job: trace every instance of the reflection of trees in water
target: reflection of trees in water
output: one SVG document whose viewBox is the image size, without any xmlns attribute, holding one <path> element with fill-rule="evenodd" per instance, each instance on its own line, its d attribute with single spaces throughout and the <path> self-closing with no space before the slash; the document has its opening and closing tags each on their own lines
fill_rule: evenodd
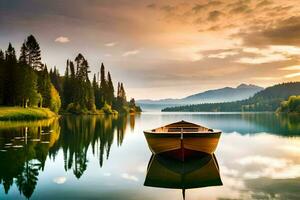
<svg viewBox="0 0 300 200">
<path fill-rule="evenodd" d="M 99 164 L 101 168 L 105 158 L 108 159 L 112 143 L 113 144 L 115 132 L 117 137 L 117 145 L 119 146 L 123 143 L 126 128 L 128 121 L 127 115 L 118 117 L 114 116 L 67 116 L 62 118 L 60 122 L 61 126 L 61 135 L 58 141 L 50 151 L 50 155 L 55 156 L 60 148 L 63 148 L 65 171 L 73 169 L 74 175 L 78 178 L 80 178 L 86 169 L 88 160 L 87 159 L 87 153 L 90 148 L 93 154 L 99 156 Z M 135 119 L 131 119 L 132 121 Z"/>
<path fill-rule="evenodd" d="M 44 168 L 45 163 L 49 149 L 54 143 L 59 136 L 59 125 L 52 120 L 51 122 L 47 121 L 32 123 L 28 123 L 28 126 L 24 127 L 19 126 L 18 123 L 14 124 L 9 122 L 8 126 L 2 125 L 0 131 L 0 138 L 4 139 L 4 143 L 0 145 L 0 182 L 4 187 L 5 192 L 7 194 L 14 181 L 21 194 L 23 194 L 26 198 L 30 198 L 36 186 L 38 179 L 39 171 Z M 52 130 L 50 135 L 49 130 Z"/>
<path fill-rule="evenodd" d="M 7 194 L 14 181 L 21 194 L 27 198 L 31 197 L 38 181 L 38 177 L 40 170 L 44 170 L 46 160 L 48 156 L 54 160 L 59 150 L 63 150 L 65 170 L 72 170 L 77 179 L 81 177 L 87 168 L 88 161 L 87 154 L 89 147 L 93 154 L 99 156 L 99 164 L 101 168 L 105 158 L 108 159 L 111 146 L 114 140 L 114 135 L 117 136 L 116 141 L 119 147 L 123 142 L 127 124 L 128 122 L 133 130 L 134 126 L 134 118 L 131 117 L 129 122 L 127 116 L 121 116 L 117 117 L 109 116 L 69 116 L 60 118 L 59 122 L 56 120 L 31 123 L 15 123 L 1 124 L 0 135 L 0 184 L 2 184 Z"/>
<path fill-rule="evenodd" d="M 300 134 L 300 115 L 292 114 L 279 114 L 270 113 L 266 114 L 248 114 L 242 115 L 242 119 L 249 122 L 249 123 L 253 123 L 255 128 L 255 129 L 251 131 L 255 133 L 260 132 L 266 132 L 283 136 L 296 136 Z"/>
</svg>

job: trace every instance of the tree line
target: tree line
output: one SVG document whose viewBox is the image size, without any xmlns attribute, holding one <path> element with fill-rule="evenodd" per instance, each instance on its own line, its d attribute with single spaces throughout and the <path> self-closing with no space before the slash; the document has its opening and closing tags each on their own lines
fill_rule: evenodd
<svg viewBox="0 0 300 200">
<path fill-rule="evenodd" d="M 263 112 L 267 111 L 274 112 L 280 107 L 282 102 L 287 99 L 291 96 L 300 94 L 300 82 L 291 82 L 285 83 L 275 85 L 267 88 L 255 94 L 254 96 L 244 100 L 231 102 L 217 103 L 209 103 L 189 105 L 180 106 L 164 108 L 162 111 L 167 112 Z"/>
<path fill-rule="evenodd" d="M 135 103 L 134 98 L 127 102 L 126 95 L 123 83 L 118 83 L 117 93 L 116 97 L 110 71 L 106 75 L 103 62 L 100 68 L 101 79 L 97 78 L 95 73 L 92 82 L 89 80 L 90 67 L 86 58 L 80 52 L 73 61 L 67 60 L 66 68 L 64 76 L 60 76 L 59 72 L 55 67 L 49 71 L 46 64 L 43 64 L 41 60 L 41 52 L 39 44 L 33 35 L 29 35 L 21 46 L 19 59 L 17 58 L 15 48 L 9 43 L 7 50 L 4 52 L 0 49 L 0 105 L 5 106 L 10 106 L 35 107 L 35 106 L 48 108 L 55 112 L 59 112 L 61 110 L 76 114 L 85 113 L 96 113 L 101 112 L 105 113 L 124 112 L 140 112 L 141 110 Z"/>
<path fill-rule="evenodd" d="M 296 96 L 290 96 L 287 101 L 282 101 L 280 106 L 277 110 L 277 112 L 292 113 L 300 113 L 300 95 Z"/>
</svg>

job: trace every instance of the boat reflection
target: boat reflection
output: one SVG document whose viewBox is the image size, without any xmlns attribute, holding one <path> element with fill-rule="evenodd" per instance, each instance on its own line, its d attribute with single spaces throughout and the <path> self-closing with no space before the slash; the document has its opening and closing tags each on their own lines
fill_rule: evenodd
<svg viewBox="0 0 300 200">
<path fill-rule="evenodd" d="M 215 155 L 206 154 L 191 158 L 183 162 L 172 158 L 159 154 L 157 155 L 152 155 L 149 161 L 147 170 L 147 174 L 145 179 L 144 186 L 157 187 L 161 188 L 182 189 L 183 200 L 185 197 L 185 189 L 199 188 L 213 186 L 221 186 L 222 182 L 219 171 L 219 167 Z"/>
</svg>

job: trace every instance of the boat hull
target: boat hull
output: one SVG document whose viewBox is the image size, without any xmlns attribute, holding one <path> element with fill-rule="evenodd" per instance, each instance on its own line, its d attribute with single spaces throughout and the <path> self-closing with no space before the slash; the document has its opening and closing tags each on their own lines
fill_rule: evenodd
<svg viewBox="0 0 300 200">
<path fill-rule="evenodd" d="M 192 155 L 196 152 L 199 152 L 209 154 L 213 154 L 217 147 L 221 133 L 222 132 L 206 133 L 195 133 L 173 134 L 158 133 L 144 132 L 148 145 L 153 154 L 169 153 L 173 152 L 175 155 L 177 154 L 181 157 Z"/>
</svg>

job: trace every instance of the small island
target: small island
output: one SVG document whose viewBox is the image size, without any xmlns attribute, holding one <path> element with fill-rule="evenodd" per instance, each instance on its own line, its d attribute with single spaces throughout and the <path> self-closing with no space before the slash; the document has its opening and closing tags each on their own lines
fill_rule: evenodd
<svg viewBox="0 0 300 200">
<path fill-rule="evenodd" d="M 67 60 L 66 68 L 64 76 L 61 76 L 55 66 L 48 71 L 47 65 L 42 63 L 40 46 L 35 37 L 30 34 L 22 44 L 19 58 L 17 58 L 15 48 L 9 43 L 7 50 L 4 52 L 0 49 L 0 120 L 29 120 L 50 118 L 58 116 L 58 114 L 91 114 L 95 115 L 102 114 L 125 114 L 130 113 L 132 114 L 141 112 L 141 108 L 135 104 L 134 98 L 127 102 L 126 94 L 123 83 L 118 82 L 117 93 L 115 97 L 115 91 L 111 75 L 109 70 L 106 75 L 104 64 L 101 62 L 100 72 L 94 74 L 92 82 L 90 80 L 89 75 L 91 71 L 87 60 L 80 52 L 73 61 Z"/>
</svg>

